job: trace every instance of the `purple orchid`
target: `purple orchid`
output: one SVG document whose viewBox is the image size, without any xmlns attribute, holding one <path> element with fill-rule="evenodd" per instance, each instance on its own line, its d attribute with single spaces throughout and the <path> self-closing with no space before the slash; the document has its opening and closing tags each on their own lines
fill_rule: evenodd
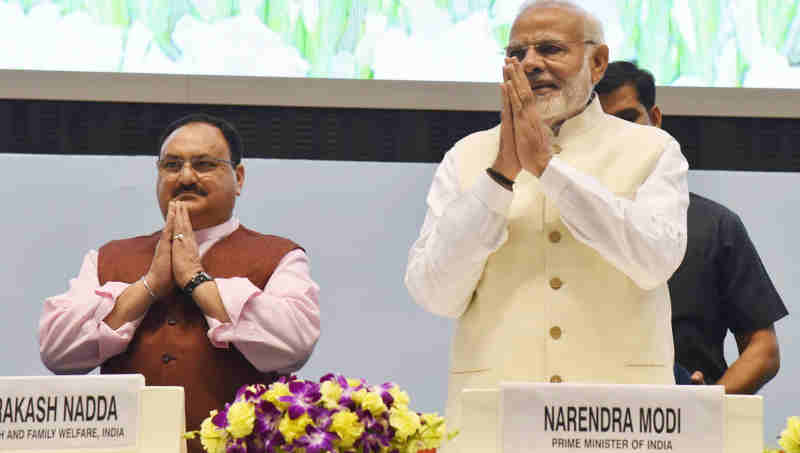
<svg viewBox="0 0 800 453">
<path fill-rule="evenodd" d="M 340 399 L 339 397 L 338 405 L 343 408 L 346 408 L 351 410 L 355 410 L 355 404 L 352 399 L 352 394 L 357 391 L 365 387 L 363 380 L 357 387 L 351 387 L 344 376 L 338 375 L 334 377 L 336 381 L 343 390 Z"/>
<path fill-rule="evenodd" d="M 322 429 L 327 430 L 331 426 L 332 422 L 332 418 L 333 414 L 338 411 L 333 410 L 329 410 L 323 407 L 313 406 L 308 409 L 308 414 L 313 419 L 314 425 Z"/>
<path fill-rule="evenodd" d="M 319 385 L 313 382 L 301 381 L 293 381 L 289 383 L 289 391 L 293 394 L 280 397 L 279 400 L 290 404 L 288 412 L 291 419 L 295 419 L 306 413 L 309 408 L 314 407 L 314 405 L 321 397 Z"/>
<path fill-rule="evenodd" d="M 285 445 L 285 439 L 281 433 L 277 429 L 266 434 L 266 436 L 262 439 L 264 446 L 264 451 L 268 453 L 275 453 L 282 450 L 279 449 Z"/>
<path fill-rule="evenodd" d="M 227 417 L 227 414 L 231 403 L 226 403 L 223 409 L 216 414 L 212 419 L 212 423 L 219 428 L 226 428 L 229 424 Z"/>
<path fill-rule="evenodd" d="M 268 453 L 264 447 L 263 442 L 260 437 L 256 436 L 249 436 L 245 439 L 246 443 L 246 453 Z"/>
<path fill-rule="evenodd" d="M 282 383 L 287 384 L 290 382 L 295 381 L 299 378 L 296 375 L 292 374 L 288 375 L 283 375 L 278 378 L 277 382 L 281 382 Z"/>
<path fill-rule="evenodd" d="M 258 433 L 263 433 L 274 430 L 276 431 L 282 415 L 281 411 L 276 408 L 270 401 L 262 400 L 256 404 L 256 409 L 255 413 L 256 417 L 254 428 L 254 431 Z"/>
<path fill-rule="evenodd" d="M 384 403 L 387 407 L 391 407 L 394 401 L 394 397 L 389 392 L 395 385 L 395 383 L 387 382 L 379 386 L 376 386 L 370 389 L 371 391 L 375 392 L 379 392 Z"/>
<path fill-rule="evenodd" d="M 386 412 L 377 418 L 371 414 L 371 412 L 364 410 L 360 410 L 356 412 L 360 420 L 364 425 L 366 431 L 383 434 L 389 425 L 388 412 Z"/>
<path fill-rule="evenodd" d="M 333 441 L 339 438 L 337 435 L 318 428 L 311 425 L 306 426 L 306 434 L 296 439 L 294 443 L 296 447 L 305 448 L 306 453 L 314 453 L 329 452 L 333 451 Z"/>
<path fill-rule="evenodd" d="M 355 446 L 365 453 L 377 453 L 381 451 L 382 447 L 388 448 L 390 445 L 390 441 L 387 435 L 380 433 L 365 431 L 360 438 L 356 441 Z"/>
<path fill-rule="evenodd" d="M 259 400 L 260 398 L 268 389 L 264 384 L 255 384 L 253 385 L 245 385 L 239 388 L 234 399 L 238 401 L 240 400 L 245 401 L 255 402 Z"/>
<path fill-rule="evenodd" d="M 247 453 L 247 446 L 244 439 L 237 439 L 236 441 L 227 445 L 226 449 L 226 453 Z"/>
<path fill-rule="evenodd" d="M 337 380 L 336 377 L 337 376 L 333 373 L 328 373 L 320 378 L 319 382 L 320 382 L 321 385 L 324 382 L 328 381 Z"/>
</svg>

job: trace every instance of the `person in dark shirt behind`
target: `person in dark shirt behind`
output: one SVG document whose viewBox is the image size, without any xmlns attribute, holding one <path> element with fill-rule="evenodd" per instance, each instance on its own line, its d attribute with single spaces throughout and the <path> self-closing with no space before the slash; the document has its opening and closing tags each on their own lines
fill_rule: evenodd
<svg viewBox="0 0 800 453">
<path fill-rule="evenodd" d="M 672 307 L 672 327 L 675 346 L 676 382 L 683 383 L 724 385 L 726 393 L 755 393 L 778 373 L 780 362 L 779 347 L 773 323 L 787 315 L 787 310 L 773 285 L 739 216 L 724 206 L 691 192 L 688 213 L 688 241 L 685 259 L 668 283 Z M 632 122 L 661 127 L 662 114 L 655 102 L 655 83 L 652 74 L 629 62 L 620 61 L 609 64 L 603 80 L 596 87 L 603 109 L 608 113 Z M 724 357 L 724 339 L 729 329 L 734 335 L 741 355 L 728 367 Z"/>
</svg>

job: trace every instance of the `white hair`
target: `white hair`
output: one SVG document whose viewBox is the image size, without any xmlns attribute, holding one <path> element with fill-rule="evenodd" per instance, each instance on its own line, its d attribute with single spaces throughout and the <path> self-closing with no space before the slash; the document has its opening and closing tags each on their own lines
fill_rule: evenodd
<svg viewBox="0 0 800 453">
<path fill-rule="evenodd" d="M 599 44 L 605 44 L 603 25 L 595 16 L 573 1 L 569 0 L 526 0 L 523 3 L 515 19 L 515 21 L 524 13 L 533 8 L 542 8 L 549 7 L 567 9 L 583 17 L 584 39 Z"/>
</svg>

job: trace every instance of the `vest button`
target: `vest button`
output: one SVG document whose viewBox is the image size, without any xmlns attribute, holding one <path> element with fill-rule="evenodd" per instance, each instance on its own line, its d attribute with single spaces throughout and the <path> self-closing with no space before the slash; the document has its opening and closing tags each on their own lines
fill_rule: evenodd
<svg viewBox="0 0 800 453">
<path fill-rule="evenodd" d="M 552 289 L 556 290 L 560 289 L 563 285 L 563 282 L 557 277 L 555 277 L 550 280 L 550 285 Z"/>
<path fill-rule="evenodd" d="M 550 232 L 548 236 L 551 243 L 556 243 L 560 242 L 561 238 L 561 233 L 555 230 Z"/>
<path fill-rule="evenodd" d="M 169 360 L 174 360 L 174 357 L 173 357 L 166 353 L 164 353 L 161 358 L 162 362 L 165 364 L 166 364 L 171 361 Z"/>
<path fill-rule="evenodd" d="M 553 383 L 560 383 L 562 382 L 562 378 L 558 375 L 554 375 L 550 377 L 550 382 Z"/>
<path fill-rule="evenodd" d="M 555 326 L 550 329 L 550 335 L 553 339 L 557 340 L 561 337 L 562 333 L 562 331 L 560 327 L 559 326 Z"/>
<path fill-rule="evenodd" d="M 173 326 L 177 324 L 177 320 L 171 318 L 167 320 L 168 325 Z"/>
<path fill-rule="evenodd" d="M 562 148 L 561 146 L 557 144 L 553 144 L 552 147 L 553 152 L 556 154 L 558 154 L 562 152 Z"/>
</svg>

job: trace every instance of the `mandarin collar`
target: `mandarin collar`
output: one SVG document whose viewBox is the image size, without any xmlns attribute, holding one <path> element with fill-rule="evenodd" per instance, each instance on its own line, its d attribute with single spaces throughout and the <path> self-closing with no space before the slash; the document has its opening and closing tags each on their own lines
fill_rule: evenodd
<svg viewBox="0 0 800 453">
<path fill-rule="evenodd" d="M 599 96 L 593 93 L 592 99 L 586 108 L 579 114 L 565 121 L 561 126 L 558 135 L 553 137 L 555 142 L 562 142 L 574 136 L 580 136 L 598 126 L 605 114 L 599 100 Z"/>
<path fill-rule="evenodd" d="M 233 216 L 224 223 L 207 228 L 194 231 L 195 238 L 198 245 L 199 245 L 211 240 L 217 240 L 229 235 L 239 227 L 239 221 L 237 217 Z"/>
</svg>

